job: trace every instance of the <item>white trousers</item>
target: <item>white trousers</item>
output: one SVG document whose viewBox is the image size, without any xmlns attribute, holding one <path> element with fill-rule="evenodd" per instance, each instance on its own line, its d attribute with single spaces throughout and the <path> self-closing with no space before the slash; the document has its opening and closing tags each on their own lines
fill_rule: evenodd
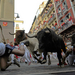
<svg viewBox="0 0 75 75">
<path fill-rule="evenodd" d="M 70 55 L 67 57 L 68 63 L 69 65 L 73 65 L 75 59 L 75 55 Z"/>
<path fill-rule="evenodd" d="M 5 52 L 5 44 L 1 43 L 0 44 L 0 56 L 2 56 Z"/>
<path fill-rule="evenodd" d="M 30 55 L 30 53 L 26 46 L 24 46 L 25 52 L 25 53 L 23 57 L 24 58 L 26 59 L 28 63 L 31 62 Z"/>
</svg>

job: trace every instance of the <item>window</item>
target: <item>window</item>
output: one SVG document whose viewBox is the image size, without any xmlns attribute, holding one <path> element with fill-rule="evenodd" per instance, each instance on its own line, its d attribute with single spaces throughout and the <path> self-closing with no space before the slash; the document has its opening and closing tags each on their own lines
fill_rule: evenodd
<svg viewBox="0 0 75 75">
<path fill-rule="evenodd" d="M 69 14 L 71 17 L 71 13 L 68 13 L 65 18 L 65 19 L 69 18 Z"/>
<path fill-rule="evenodd" d="M 63 22 L 63 20 L 60 21 Z"/>
<path fill-rule="evenodd" d="M 64 0 L 63 5 L 63 6 L 67 6 L 67 4 L 66 0 Z"/>
<path fill-rule="evenodd" d="M 64 20 L 63 18 L 60 22 L 60 26 L 64 21 Z"/>
<path fill-rule="evenodd" d="M 61 8 L 59 6 L 58 10 L 59 14 L 61 12 Z"/>
</svg>

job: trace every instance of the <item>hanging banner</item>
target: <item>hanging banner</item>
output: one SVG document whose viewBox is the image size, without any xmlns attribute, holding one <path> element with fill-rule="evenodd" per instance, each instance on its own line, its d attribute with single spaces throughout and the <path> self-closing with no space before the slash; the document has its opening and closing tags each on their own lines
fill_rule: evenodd
<svg viewBox="0 0 75 75">
<path fill-rule="evenodd" d="M 3 22 L 3 26 L 7 26 L 7 22 Z"/>
</svg>

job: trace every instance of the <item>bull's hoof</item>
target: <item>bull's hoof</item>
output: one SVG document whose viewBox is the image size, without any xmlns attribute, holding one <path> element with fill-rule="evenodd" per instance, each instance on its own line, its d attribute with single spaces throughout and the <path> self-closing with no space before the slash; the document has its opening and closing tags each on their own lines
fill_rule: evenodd
<svg viewBox="0 0 75 75">
<path fill-rule="evenodd" d="M 64 67 L 64 63 L 63 65 L 59 65 L 59 69 L 60 68 Z"/>
<path fill-rule="evenodd" d="M 46 62 L 46 60 L 42 60 L 41 64 L 45 64 Z"/>
<path fill-rule="evenodd" d="M 41 55 L 36 52 L 38 51 L 33 51 L 33 54 L 37 54 L 35 55 L 39 56 Z"/>
<path fill-rule="evenodd" d="M 47 64 L 50 65 L 52 63 L 50 62 Z"/>
<path fill-rule="evenodd" d="M 34 54 L 37 54 L 37 51 L 33 51 Z"/>
</svg>

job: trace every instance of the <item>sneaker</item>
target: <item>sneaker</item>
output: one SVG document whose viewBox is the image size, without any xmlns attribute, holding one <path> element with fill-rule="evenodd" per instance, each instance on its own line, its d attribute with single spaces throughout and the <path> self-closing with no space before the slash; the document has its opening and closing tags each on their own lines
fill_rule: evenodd
<svg viewBox="0 0 75 75">
<path fill-rule="evenodd" d="M 59 65 L 59 64 L 60 63 L 56 64 Z"/>
<path fill-rule="evenodd" d="M 11 49 L 9 50 L 13 50 L 15 47 L 14 45 L 13 47 L 8 44 L 6 44 L 6 48 Z"/>
<path fill-rule="evenodd" d="M 66 61 L 64 64 L 65 65 L 67 65 Z"/>
<path fill-rule="evenodd" d="M 67 65 L 66 61 L 64 64 L 65 65 Z M 59 65 L 59 64 L 60 63 L 56 64 Z"/>
<path fill-rule="evenodd" d="M 26 62 L 25 62 L 26 64 L 28 63 Z"/>
<path fill-rule="evenodd" d="M 14 64 L 16 64 L 19 68 L 20 66 L 20 64 L 16 61 L 18 60 L 14 59 Z"/>
</svg>

